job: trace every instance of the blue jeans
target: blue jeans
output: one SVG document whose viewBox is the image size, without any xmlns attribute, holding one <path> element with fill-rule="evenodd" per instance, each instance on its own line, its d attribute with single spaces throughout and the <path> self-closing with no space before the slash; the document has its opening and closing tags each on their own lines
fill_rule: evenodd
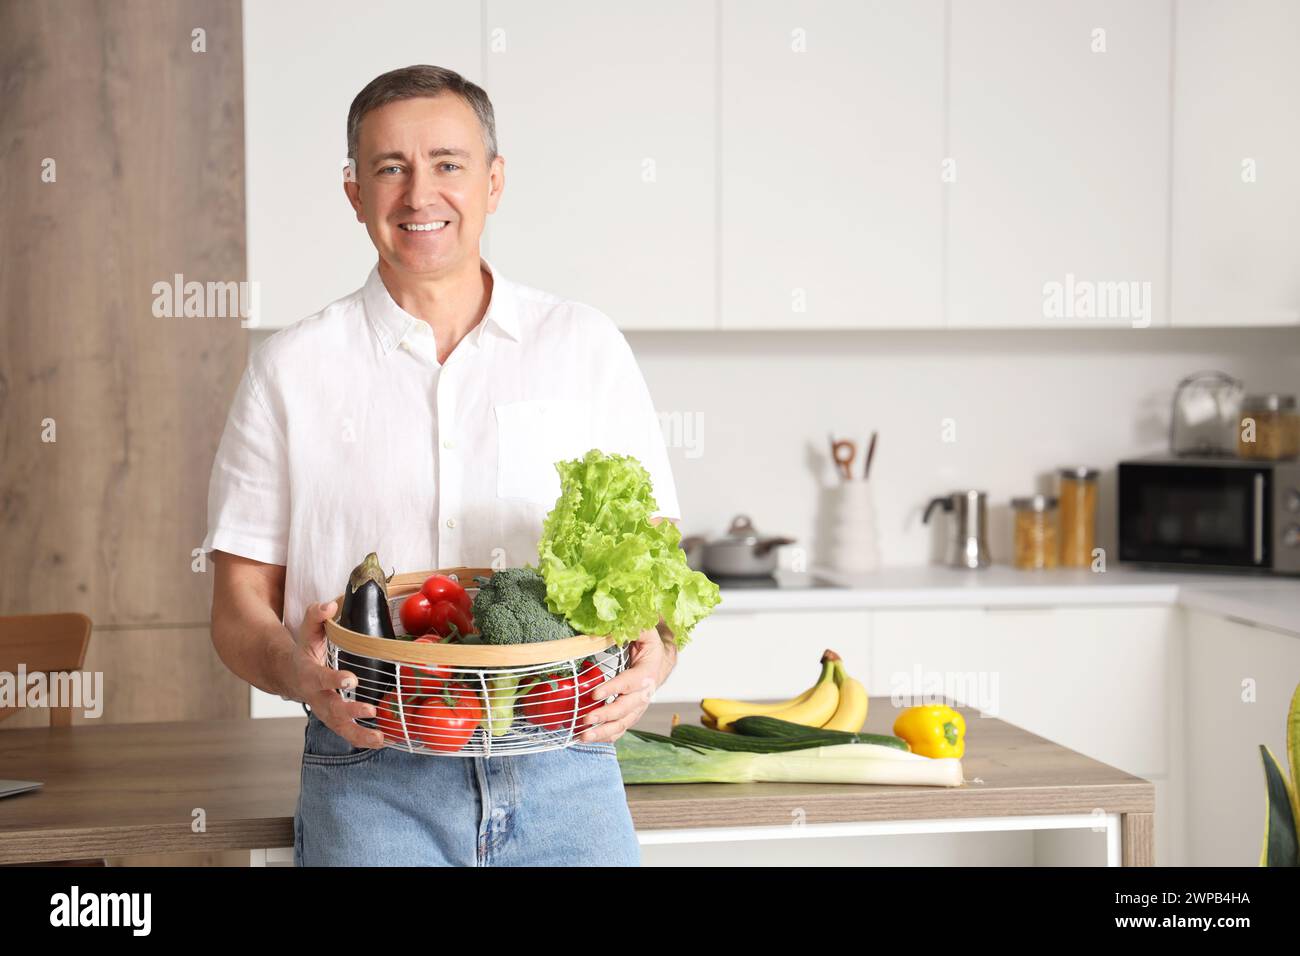
<svg viewBox="0 0 1300 956">
<path fill-rule="evenodd" d="M 295 816 L 295 866 L 437 865 L 442 866 L 639 866 L 640 854 L 613 745 L 608 743 L 575 743 L 564 749 L 491 758 L 421 755 L 391 748 L 357 750 L 310 714 L 306 728 L 299 800 Z"/>
</svg>

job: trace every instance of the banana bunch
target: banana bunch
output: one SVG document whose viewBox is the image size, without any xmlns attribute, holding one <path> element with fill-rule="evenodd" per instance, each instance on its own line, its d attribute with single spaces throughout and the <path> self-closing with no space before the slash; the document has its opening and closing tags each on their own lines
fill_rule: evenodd
<svg viewBox="0 0 1300 956">
<path fill-rule="evenodd" d="M 709 698 L 701 701 L 704 725 L 728 731 L 734 721 L 747 716 L 769 716 L 811 727 L 855 733 L 862 729 L 868 714 L 868 695 L 862 683 L 847 675 L 840 656 L 828 649 L 821 658 L 822 672 L 817 682 L 795 698 L 778 703 L 768 704 L 726 699 Z"/>
</svg>

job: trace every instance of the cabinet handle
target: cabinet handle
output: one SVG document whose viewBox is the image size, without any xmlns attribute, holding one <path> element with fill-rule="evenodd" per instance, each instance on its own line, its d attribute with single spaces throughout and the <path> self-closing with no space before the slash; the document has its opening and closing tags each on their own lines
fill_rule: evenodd
<svg viewBox="0 0 1300 956">
<path fill-rule="evenodd" d="M 1254 554 L 1254 564 L 1262 565 L 1264 558 L 1264 475 L 1257 472 L 1254 476 L 1254 538 L 1253 542 Z"/>
</svg>

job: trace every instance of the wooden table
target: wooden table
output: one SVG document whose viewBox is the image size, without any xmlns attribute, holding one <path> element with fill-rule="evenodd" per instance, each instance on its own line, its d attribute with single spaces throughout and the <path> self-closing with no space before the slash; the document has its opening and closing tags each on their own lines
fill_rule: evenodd
<svg viewBox="0 0 1300 956">
<path fill-rule="evenodd" d="M 975 709 L 961 707 L 967 723 L 967 748 L 962 763 L 966 784 L 960 788 L 807 784 L 691 784 L 627 787 L 628 799 L 642 843 L 683 843 L 817 835 L 848 836 L 1014 830 L 1106 829 L 1108 865 L 1154 866 L 1154 785 L 996 718 L 980 717 Z M 686 720 L 697 720 L 697 709 L 689 704 L 653 704 L 638 727 L 667 734 L 675 710 Z M 897 711 L 888 698 L 872 698 L 865 731 L 888 735 Z"/>
<path fill-rule="evenodd" d="M 291 847 L 305 718 L 104 725 L 0 731 L 0 777 L 45 781 L 41 791 L 0 799 L 0 864 L 123 855 Z M 820 827 L 842 834 L 1079 828 L 1106 828 L 1110 863 L 1153 865 L 1154 785 L 1000 721 L 965 710 L 969 739 L 963 766 L 968 783 L 960 788 L 781 784 L 629 786 L 628 803 L 643 844 L 784 836 L 795 819 L 809 836 Z M 693 719 L 689 704 L 654 704 L 639 726 L 665 732 L 675 710 Z M 867 730 L 886 733 L 893 716 L 889 699 L 873 699 Z"/>
</svg>

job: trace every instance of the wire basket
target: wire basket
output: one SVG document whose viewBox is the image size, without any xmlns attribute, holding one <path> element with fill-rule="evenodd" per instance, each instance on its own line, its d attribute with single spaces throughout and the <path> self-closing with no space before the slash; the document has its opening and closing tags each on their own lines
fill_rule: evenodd
<svg viewBox="0 0 1300 956">
<path fill-rule="evenodd" d="M 434 756 L 487 757 L 533 753 L 567 747 L 584 728 L 583 717 L 614 697 L 595 699 L 590 691 L 627 668 L 629 651 L 607 637 L 583 636 L 521 645 L 419 643 L 362 635 L 328 619 L 325 623 L 329 666 L 356 674 L 357 687 L 341 693 L 345 699 L 374 704 L 378 716 L 357 722 L 383 732 L 386 747 Z M 430 575 L 441 574 L 459 582 L 472 595 L 479 590 L 474 577 L 492 577 L 493 569 L 459 567 L 394 575 L 388 584 L 390 614 L 400 635 L 399 607 Z"/>
</svg>

